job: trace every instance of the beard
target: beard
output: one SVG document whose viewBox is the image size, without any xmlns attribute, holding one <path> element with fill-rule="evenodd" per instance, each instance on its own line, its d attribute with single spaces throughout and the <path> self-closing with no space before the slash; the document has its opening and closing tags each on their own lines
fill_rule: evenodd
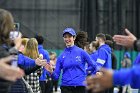
<svg viewBox="0 0 140 93">
<path fill-rule="evenodd" d="M 99 41 L 96 41 L 97 49 L 100 45 Z"/>
</svg>

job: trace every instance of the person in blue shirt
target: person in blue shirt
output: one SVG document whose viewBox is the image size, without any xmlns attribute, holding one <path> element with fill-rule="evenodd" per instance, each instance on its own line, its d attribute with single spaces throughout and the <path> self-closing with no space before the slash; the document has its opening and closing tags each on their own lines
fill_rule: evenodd
<svg viewBox="0 0 140 93">
<path fill-rule="evenodd" d="M 96 41 L 92 41 L 90 44 L 89 49 L 90 47 L 91 55 L 90 53 L 91 58 L 95 61 L 97 60 L 98 54 L 97 48 L 99 47 Z"/>
<path fill-rule="evenodd" d="M 106 38 L 105 34 L 101 33 L 100 33 L 96 35 L 96 42 L 98 47 L 99 45 L 97 52 L 96 58 L 96 62 L 98 66 L 98 70 L 99 70 L 103 67 L 107 69 L 112 69 L 112 61 L 111 54 L 112 52 L 110 47 L 108 47 L 110 46 L 106 44 Z M 110 93 L 114 90 L 111 88 L 109 89 L 108 89 L 104 91 L 101 91 L 105 93 Z M 96 75 L 100 75 L 103 73 L 99 71 L 98 72 L 93 72 L 94 75 L 96 73 Z"/>
<path fill-rule="evenodd" d="M 103 67 L 107 69 L 112 69 L 112 59 L 111 55 L 112 51 L 109 45 L 107 44 L 106 43 L 106 38 L 105 34 L 101 33 L 100 33 L 96 35 L 96 38 L 97 46 L 99 46 L 97 51 L 98 53 L 97 60 L 96 61 L 99 69 L 101 69 Z M 112 93 L 113 89 L 111 88 L 109 89 L 108 89 L 104 91 L 101 92 L 108 93 Z M 96 75 L 99 75 L 103 73 L 99 71 L 99 72 L 96 73 Z"/>
<path fill-rule="evenodd" d="M 96 64 L 95 63 L 87 53 L 87 52 L 83 50 L 84 49 L 78 47 L 74 45 L 74 43 L 76 36 L 75 30 L 72 28 L 66 28 L 63 32 L 63 38 L 66 45 L 66 47 L 62 53 L 58 58 L 56 64 L 56 68 L 53 73 L 52 70 L 50 66 L 47 66 L 46 69 L 52 73 L 52 77 L 57 80 L 59 80 L 58 79 L 60 75 L 62 69 L 62 78 L 61 89 L 61 93 L 86 93 L 85 86 L 84 82 L 86 78 L 86 71 L 85 66 L 86 62 L 94 68 L 96 68 Z"/>
<path fill-rule="evenodd" d="M 130 60 L 131 57 L 129 52 L 125 52 L 124 55 L 124 57 L 121 63 L 122 68 L 130 68 L 131 66 L 131 58 Z"/>
<path fill-rule="evenodd" d="M 86 83 L 87 81 L 87 87 L 88 89 L 92 89 L 94 92 L 98 92 L 107 88 L 109 88 L 113 86 L 114 85 L 125 86 L 123 85 L 131 84 L 129 85 L 133 88 L 140 89 L 140 72 L 139 74 L 140 69 L 140 65 L 138 64 L 136 65 L 135 65 L 131 68 L 124 69 L 112 71 L 110 70 L 103 69 L 100 71 L 104 74 L 100 76 L 94 76 L 94 77 L 92 76 L 87 78 Z M 114 37 L 113 38 L 116 43 L 123 46 L 130 47 L 134 47 L 135 50 L 139 50 L 140 48 L 139 44 L 140 44 L 136 37 L 130 32 L 129 31 L 128 29 L 125 29 L 125 31 L 127 35 L 114 35 Z"/>
<path fill-rule="evenodd" d="M 140 64 L 140 53 L 139 51 L 138 55 L 135 60 L 133 64 L 133 65 Z"/>
<path fill-rule="evenodd" d="M 50 74 L 46 70 L 45 68 L 42 68 L 42 73 L 39 79 L 40 82 L 40 87 L 41 87 L 42 93 L 50 93 L 50 88 L 51 86 L 50 86 L 50 83 L 49 86 L 45 86 L 49 84 L 46 84 L 46 80 L 48 79 L 46 77 L 48 77 L 46 75 Z M 37 35 L 35 37 L 38 42 L 38 51 L 39 51 L 39 54 L 42 54 L 43 55 L 43 59 L 46 59 L 47 60 L 47 62 L 50 62 L 49 54 L 48 51 L 43 48 L 43 42 L 44 42 L 44 39 L 43 36 L 40 35 Z M 50 86 L 50 87 L 49 86 Z M 47 87 L 47 88 L 46 88 Z"/>
<path fill-rule="evenodd" d="M 140 52 L 139 52 L 134 62 L 133 61 L 133 65 L 139 65 L 140 63 Z M 138 93 L 140 93 L 140 89 L 139 88 Z"/>
<path fill-rule="evenodd" d="M 25 53 L 25 48 L 26 50 L 25 46 L 27 46 L 27 43 L 29 39 L 25 38 L 22 38 L 22 40 L 21 45 L 19 49 L 21 50 L 16 52 L 18 52 L 18 61 L 17 59 L 18 63 L 18 66 L 24 71 L 25 75 L 29 75 L 39 69 L 40 69 L 42 64 L 39 63 L 45 63 L 46 63 L 46 60 L 44 60 L 44 62 L 43 61 L 43 60 L 39 58 L 35 59 L 32 59 L 24 55 Z M 28 91 L 28 90 L 24 82 L 23 78 L 19 79 L 18 79 L 11 87 L 9 91 L 9 93 L 27 93 Z"/>
<path fill-rule="evenodd" d="M 92 59 L 93 60 L 96 62 L 98 57 L 98 50 L 97 52 L 98 45 L 96 41 L 92 41 L 89 45 L 90 52 L 91 52 L 90 56 Z M 89 75 L 94 74 L 96 74 L 96 71 L 93 70 L 95 69 L 91 69 L 91 66 L 88 66 L 87 71 L 88 76 Z"/>
<path fill-rule="evenodd" d="M 37 60 L 33 59 L 32 59 L 24 55 L 25 49 L 25 48 L 27 45 L 27 43 L 29 39 L 27 38 L 22 38 L 22 41 L 18 51 L 17 50 L 18 54 L 17 52 L 18 56 L 18 61 L 17 59 L 18 63 L 18 66 L 23 69 L 24 69 L 26 75 L 26 73 L 25 69 L 32 67 L 34 68 L 35 66 L 35 69 L 37 65 L 37 69 L 39 65 L 39 68 L 42 64 L 39 63 L 43 63 L 45 64 L 46 60 L 44 60 L 44 63 L 43 60 L 39 58 L 35 59 Z M 28 74 L 28 69 L 27 72 Z M 30 72 L 30 71 L 29 70 L 29 72 Z"/>
<path fill-rule="evenodd" d="M 98 56 L 96 61 L 98 65 L 99 68 L 103 67 L 109 69 L 113 68 L 112 67 L 112 65 L 111 52 L 112 52 L 110 47 L 108 46 L 110 45 L 105 44 L 106 38 L 104 34 L 100 33 L 98 34 L 97 34 L 96 38 L 97 44 L 98 42 L 99 47 L 97 51 L 98 51 Z"/>
</svg>

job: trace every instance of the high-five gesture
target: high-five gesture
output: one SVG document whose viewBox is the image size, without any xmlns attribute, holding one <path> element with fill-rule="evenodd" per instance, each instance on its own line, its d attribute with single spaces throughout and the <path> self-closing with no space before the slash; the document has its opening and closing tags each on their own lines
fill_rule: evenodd
<svg viewBox="0 0 140 93">
<path fill-rule="evenodd" d="M 44 59 L 37 58 L 35 61 L 36 65 L 41 66 L 45 66 L 47 63 L 48 62 Z"/>
<path fill-rule="evenodd" d="M 121 45 L 127 47 L 133 47 L 134 41 L 138 39 L 127 29 L 125 29 L 125 33 L 128 35 L 114 35 L 113 39 L 114 39 L 115 42 L 119 45 Z"/>
<path fill-rule="evenodd" d="M 45 67 L 45 69 L 51 73 L 52 75 L 53 69 L 53 68 L 51 64 L 47 63 Z"/>
</svg>

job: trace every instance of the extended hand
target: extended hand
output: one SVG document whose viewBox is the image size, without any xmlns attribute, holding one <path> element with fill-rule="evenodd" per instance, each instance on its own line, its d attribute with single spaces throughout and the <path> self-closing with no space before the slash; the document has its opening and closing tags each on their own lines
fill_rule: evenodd
<svg viewBox="0 0 140 93">
<path fill-rule="evenodd" d="M 37 58 L 35 61 L 36 65 L 41 66 L 45 66 L 47 63 L 48 62 L 44 59 Z"/>
<path fill-rule="evenodd" d="M 0 61 L 1 65 L 0 63 L 0 78 L 2 78 L 6 80 L 13 81 L 15 81 L 20 78 L 24 76 L 24 72 L 19 68 L 17 67 L 13 67 L 6 63 L 8 63 L 9 61 L 10 63 L 13 58 L 13 56 L 8 56 L 10 57 L 1 58 Z"/>
<path fill-rule="evenodd" d="M 125 29 L 125 33 L 128 35 L 114 35 L 113 38 L 116 43 L 116 44 L 121 45 L 127 47 L 133 47 L 134 41 L 138 39 L 127 29 Z"/>
<path fill-rule="evenodd" d="M 53 72 L 53 68 L 51 64 L 47 63 L 47 66 L 46 64 L 45 69 L 51 73 Z"/>
</svg>

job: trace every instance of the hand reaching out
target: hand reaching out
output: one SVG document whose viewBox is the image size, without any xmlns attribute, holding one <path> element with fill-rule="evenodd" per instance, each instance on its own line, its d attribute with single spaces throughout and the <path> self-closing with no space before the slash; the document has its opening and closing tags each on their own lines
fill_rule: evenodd
<svg viewBox="0 0 140 93">
<path fill-rule="evenodd" d="M 116 43 L 116 44 L 121 45 L 127 47 L 133 47 L 134 41 L 138 39 L 127 29 L 125 29 L 125 33 L 128 35 L 114 35 L 113 38 Z"/>
<path fill-rule="evenodd" d="M 53 69 L 53 68 L 51 64 L 47 63 L 47 65 L 45 67 L 46 70 L 49 71 L 52 75 Z"/>
<path fill-rule="evenodd" d="M 48 62 L 44 59 L 37 58 L 35 61 L 36 65 L 41 66 L 45 66 L 47 63 Z"/>
</svg>

